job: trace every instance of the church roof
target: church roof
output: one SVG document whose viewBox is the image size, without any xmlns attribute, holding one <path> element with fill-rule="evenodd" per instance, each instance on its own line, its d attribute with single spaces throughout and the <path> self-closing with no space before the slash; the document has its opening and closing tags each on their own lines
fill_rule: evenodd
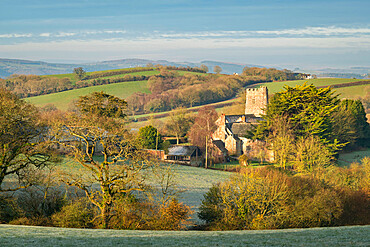
<svg viewBox="0 0 370 247">
<path fill-rule="evenodd" d="M 247 114 L 245 115 L 225 115 L 226 124 L 227 123 L 231 123 L 246 122 L 255 123 L 263 119 L 259 117 L 257 117 L 253 114 Z"/>
<path fill-rule="evenodd" d="M 234 123 L 229 127 L 234 135 L 240 136 L 244 136 L 248 133 L 246 132 L 251 129 L 251 124 L 249 123 Z"/>
</svg>

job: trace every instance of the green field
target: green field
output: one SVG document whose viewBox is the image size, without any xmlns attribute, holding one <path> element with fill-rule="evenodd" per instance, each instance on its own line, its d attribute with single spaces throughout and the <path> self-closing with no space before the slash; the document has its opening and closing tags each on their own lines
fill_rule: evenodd
<svg viewBox="0 0 370 247">
<path fill-rule="evenodd" d="M 111 230 L 89 229 L 72 229 L 43 227 L 0 225 L 0 246 L 40 246 L 44 247 L 55 246 L 107 246 L 111 247 L 118 246 L 190 246 L 194 247 L 201 246 L 328 246 L 332 247 L 343 246 L 369 246 L 370 240 L 370 226 L 354 226 L 338 227 L 318 228 L 300 229 L 237 231 L 149 231 Z"/>
<path fill-rule="evenodd" d="M 278 92 L 282 90 L 285 85 L 292 87 L 296 86 L 297 85 L 301 85 L 306 82 L 308 84 L 312 84 L 315 86 L 327 86 L 344 83 L 348 83 L 358 81 L 364 81 L 360 79 L 353 79 L 331 78 L 321 78 L 319 79 L 302 80 L 290 81 L 275 82 L 261 83 L 253 86 L 253 87 L 266 86 L 267 86 L 270 94 L 273 94 Z M 339 93 L 344 93 L 348 91 L 352 91 L 352 89 L 350 88 L 360 87 L 364 88 L 369 85 L 364 85 L 360 86 L 346 87 L 343 88 L 333 89 Z M 363 93 L 359 91 L 361 90 L 356 91 L 354 89 L 353 92 L 349 93 L 349 95 L 356 96 L 358 95 L 355 93 Z"/>
<path fill-rule="evenodd" d="M 45 75 L 41 77 L 48 77 L 65 78 L 69 78 L 71 82 L 76 82 L 77 80 L 76 75 L 73 73 L 70 73 L 66 74 L 61 74 Z M 129 70 L 133 68 L 126 68 L 124 69 L 117 69 L 100 71 L 90 72 L 86 72 L 86 75 L 90 75 L 103 72 L 122 71 Z M 129 73 L 128 74 L 133 75 L 145 75 L 150 74 L 151 76 L 153 72 L 153 74 L 160 73 L 157 71 L 145 71 L 141 72 L 137 72 Z M 116 78 L 118 77 L 122 77 L 127 74 L 122 74 L 121 75 L 111 76 Z M 101 77 L 104 78 L 111 78 L 109 77 Z"/>
<path fill-rule="evenodd" d="M 73 100 L 75 100 L 80 96 L 90 94 L 88 93 L 103 91 L 121 98 L 125 98 L 136 92 L 151 93 L 147 87 L 147 81 L 131 81 L 129 82 L 124 82 L 105 85 L 94 86 L 56 93 L 26 98 L 27 101 L 37 106 L 43 106 L 49 103 L 53 104 L 58 108 L 62 110 L 67 110 Z"/>
<path fill-rule="evenodd" d="M 136 92 L 151 93 L 147 86 L 147 81 L 131 81 L 127 82 L 116 83 L 105 85 L 94 86 L 55 93 L 26 98 L 27 101 L 39 107 L 43 106 L 50 103 L 55 105 L 59 109 L 63 110 L 67 110 L 72 102 L 80 96 L 99 91 L 103 91 L 121 98 L 126 98 Z M 136 75 L 143 75 L 150 76 L 155 75 L 159 73 L 159 71 L 144 71 L 140 72 L 134 72 L 125 74 L 103 77 L 99 79 L 120 78 L 129 75 L 135 76 Z M 76 81 L 75 75 L 73 73 L 69 74 L 49 75 L 44 77 L 70 78 L 72 82 Z M 185 71 L 177 71 L 180 75 L 189 74 L 187 73 L 196 74 L 205 74 Z M 96 72 L 88 72 L 87 75 L 95 73 Z M 126 70 L 124 69 L 117 69 L 120 70 Z M 116 71 L 115 69 L 110 71 Z M 101 72 L 107 72 L 106 70 Z M 91 79 L 90 81 L 95 79 Z"/>
<path fill-rule="evenodd" d="M 334 89 L 337 94 L 339 94 L 339 97 L 342 98 L 352 99 L 356 99 L 359 97 L 363 97 L 368 93 L 366 92 L 370 92 L 370 86 L 369 84 L 367 85 L 362 85 L 349 87 L 339 88 Z"/>
</svg>

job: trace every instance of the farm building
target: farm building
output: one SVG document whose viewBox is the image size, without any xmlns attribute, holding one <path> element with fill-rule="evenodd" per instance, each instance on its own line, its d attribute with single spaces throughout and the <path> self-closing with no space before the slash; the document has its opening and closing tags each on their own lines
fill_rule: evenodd
<svg viewBox="0 0 370 247">
<path fill-rule="evenodd" d="M 187 146 L 177 145 L 170 148 L 169 147 L 168 154 L 164 156 L 164 161 L 171 163 L 175 163 L 180 164 L 195 166 L 201 166 L 202 162 L 202 160 L 201 153 L 199 148 L 195 146 Z"/>
</svg>

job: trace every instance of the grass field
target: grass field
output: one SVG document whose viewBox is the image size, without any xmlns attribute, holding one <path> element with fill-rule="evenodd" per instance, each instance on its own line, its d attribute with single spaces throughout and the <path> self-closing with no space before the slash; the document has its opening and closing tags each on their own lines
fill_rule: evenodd
<svg viewBox="0 0 370 247">
<path fill-rule="evenodd" d="M 339 98 L 356 99 L 359 97 L 363 97 L 368 93 L 366 92 L 370 92 L 370 85 L 360 85 L 358 86 L 346 87 L 342 88 L 338 88 L 334 89 L 337 94 L 339 94 Z"/>
<path fill-rule="evenodd" d="M 358 81 L 363 81 L 363 79 L 353 79 L 331 78 L 321 78 L 319 79 L 301 80 L 291 81 L 275 82 L 261 83 L 254 86 L 255 87 L 263 86 L 267 86 L 270 94 L 272 94 L 281 91 L 285 85 L 292 87 L 296 86 L 297 85 L 301 85 L 306 82 L 308 84 L 312 84 L 315 86 L 328 86 L 337 84 L 353 82 Z M 351 89 L 357 86 L 349 87 L 335 89 L 333 90 L 339 91 L 339 89 L 344 92 Z M 369 85 L 364 85 L 362 86 L 358 86 L 359 87 L 364 87 Z"/>
<path fill-rule="evenodd" d="M 343 166 L 349 166 L 350 164 L 355 162 L 359 163 L 364 157 L 370 157 L 370 149 L 366 149 L 366 150 L 355 151 L 353 152 L 340 154 L 338 160 L 338 165 Z"/>
<path fill-rule="evenodd" d="M 161 72 L 157 71 L 143 71 L 139 72 L 135 72 L 127 74 L 116 75 L 103 77 L 99 77 L 99 79 L 112 79 L 121 78 L 125 76 L 125 75 L 136 76 L 141 76 L 143 75 L 148 76 L 157 75 Z M 93 81 L 97 79 L 91 79 L 89 80 L 85 80 L 88 81 Z"/>
<path fill-rule="evenodd" d="M 328 246 L 332 247 L 345 246 L 369 246 L 370 240 L 370 226 L 353 226 L 303 229 L 268 230 L 240 231 L 141 231 L 119 230 L 81 229 L 70 229 L 43 227 L 0 225 L 0 246 L 12 246 L 16 247 L 21 246 L 41 246 L 45 247 L 54 246 L 107 246 L 111 247 L 116 246 L 193 246 L 191 247 L 200 246 Z"/>
<path fill-rule="evenodd" d="M 76 75 L 73 73 L 70 73 L 66 74 L 61 74 L 45 75 L 41 77 L 48 77 L 65 78 L 69 78 L 71 82 L 76 82 L 77 80 Z M 124 69 L 117 69 L 100 71 L 90 72 L 86 72 L 86 75 L 90 75 L 103 72 L 121 71 L 129 70 L 133 68 L 126 68 Z M 128 74 L 137 75 L 146 75 L 147 72 L 154 72 L 160 73 L 156 71 L 142 71 L 144 72 L 140 72 L 128 73 Z M 121 74 L 114 77 L 122 77 L 127 74 Z M 152 73 L 148 73 L 150 74 Z M 108 76 L 107 78 L 109 78 Z"/>
<path fill-rule="evenodd" d="M 43 106 L 49 103 L 53 104 L 58 108 L 62 110 L 67 110 L 71 102 L 79 97 L 79 96 L 89 94 L 89 93 L 103 91 L 121 98 L 125 98 L 136 92 L 151 93 L 147 87 L 147 81 L 131 81 L 129 82 L 124 82 L 105 85 L 94 86 L 56 93 L 26 98 L 27 101 L 37 106 Z"/>
<path fill-rule="evenodd" d="M 105 85 L 94 86 L 61 92 L 50 94 L 26 98 L 27 101 L 39 107 L 41 107 L 49 103 L 53 104 L 59 109 L 63 110 L 67 110 L 72 102 L 80 96 L 99 91 L 103 91 L 109 94 L 122 98 L 126 98 L 136 92 L 149 93 L 151 92 L 147 87 L 147 81 L 131 81 L 129 82 L 124 82 Z M 159 71 L 143 71 L 141 72 L 136 72 L 125 74 L 110 76 L 106 77 L 102 77 L 99 79 L 118 78 L 123 77 L 126 75 L 144 75 L 148 76 L 155 75 L 159 73 Z M 63 78 L 68 77 L 72 82 L 76 81 L 75 75 L 71 73 L 71 74 L 48 75 L 44 77 L 54 77 Z M 180 75 L 189 74 L 187 73 L 196 74 L 205 74 L 185 71 L 177 71 Z M 95 72 L 88 72 L 87 75 L 94 73 Z M 118 69 L 121 70 L 126 70 L 124 69 Z M 95 80 L 93 79 L 88 81 Z"/>
</svg>

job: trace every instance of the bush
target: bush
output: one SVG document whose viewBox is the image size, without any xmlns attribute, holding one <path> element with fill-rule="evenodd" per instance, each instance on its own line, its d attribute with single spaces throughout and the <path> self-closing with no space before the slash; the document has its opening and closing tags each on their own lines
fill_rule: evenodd
<svg viewBox="0 0 370 247">
<path fill-rule="evenodd" d="M 181 230 L 185 229 L 190 222 L 188 221 L 190 218 L 189 214 L 191 213 L 190 207 L 184 204 L 179 202 L 175 199 L 174 199 L 163 205 L 159 207 L 158 213 L 154 214 L 152 219 L 150 219 L 146 225 L 146 229 L 159 230 Z"/>
<path fill-rule="evenodd" d="M 90 228 L 94 227 L 94 223 L 95 213 L 94 208 L 87 198 L 80 198 L 74 201 L 73 201 L 67 205 L 63 206 L 60 211 L 52 215 L 52 219 L 53 225 L 60 227 L 73 228 Z"/>
<path fill-rule="evenodd" d="M 262 229 L 316 227 L 355 224 L 370 224 L 370 219 L 368 211 L 370 207 L 369 191 L 367 186 L 362 187 L 364 174 L 354 179 L 356 186 L 351 182 L 347 184 L 342 181 L 349 181 L 343 178 L 342 173 L 346 174 L 350 169 L 334 173 L 325 168 L 320 172 L 330 174 L 319 178 L 317 174 L 303 176 L 293 176 L 286 174 L 274 168 L 265 168 L 256 169 L 246 168 L 226 182 L 214 186 L 205 194 L 198 214 L 199 218 L 205 221 L 207 229 L 213 230 Z M 331 179 L 331 183 L 325 179 Z"/>
<path fill-rule="evenodd" d="M 9 222 L 9 224 L 16 225 L 22 225 L 41 226 L 52 226 L 52 223 L 49 217 L 41 216 L 36 216 L 32 217 L 24 217 L 18 218 Z"/>
<path fill-rule="evenodd" d="M 65 205 L 66 201 L 65 194 L 60 188 L 53 187 L 47 189 L 41 186 L 35 186 L 26 189 L 20 192 L 17 199 L 17 204 L 21 209 L 24 213 L 24 216 L 30 219 L 35 219 L 41 217 L 49 217 L 55 213 L 61 210 L 61 208 Z"/>
<path fill-rule="evenodd" d="M 2 196 L 1 194 L 0 199 L 0 224 L 4 224 L 8 223 L 13 220 L 21 216 L 22 214 L 21 210 L 18 206 L 15 199 L 12 197 L 6 196 Z"/>
<path fill-rule="evenodd" d="M 128 229 L 133 230 L 140 229 L 144 223 L 142 216 L 144 212 L 148 210 L 148 205 L 139 202 L 135 197 L 131 196 L 122 196 L 121 198 L 116 200 L 113 208 L 114 214 L 111 218 L 110 223 L 110 227 L 114 229 Z"/>
<path fill-rule="evenodd" d="M 130 196 L 126 196 L 116 201 L 114 208 L 115 213 L 112 217 L 110 223 L 110 227 L 114 229 L 146 230 L 184 230 L 189 223 L 189 216 L 192 212 L 188 206 L 178 202 L 175 198 L 164 204 L 157 203 L 145 200 L 140 200 Z"/>
</svg>

